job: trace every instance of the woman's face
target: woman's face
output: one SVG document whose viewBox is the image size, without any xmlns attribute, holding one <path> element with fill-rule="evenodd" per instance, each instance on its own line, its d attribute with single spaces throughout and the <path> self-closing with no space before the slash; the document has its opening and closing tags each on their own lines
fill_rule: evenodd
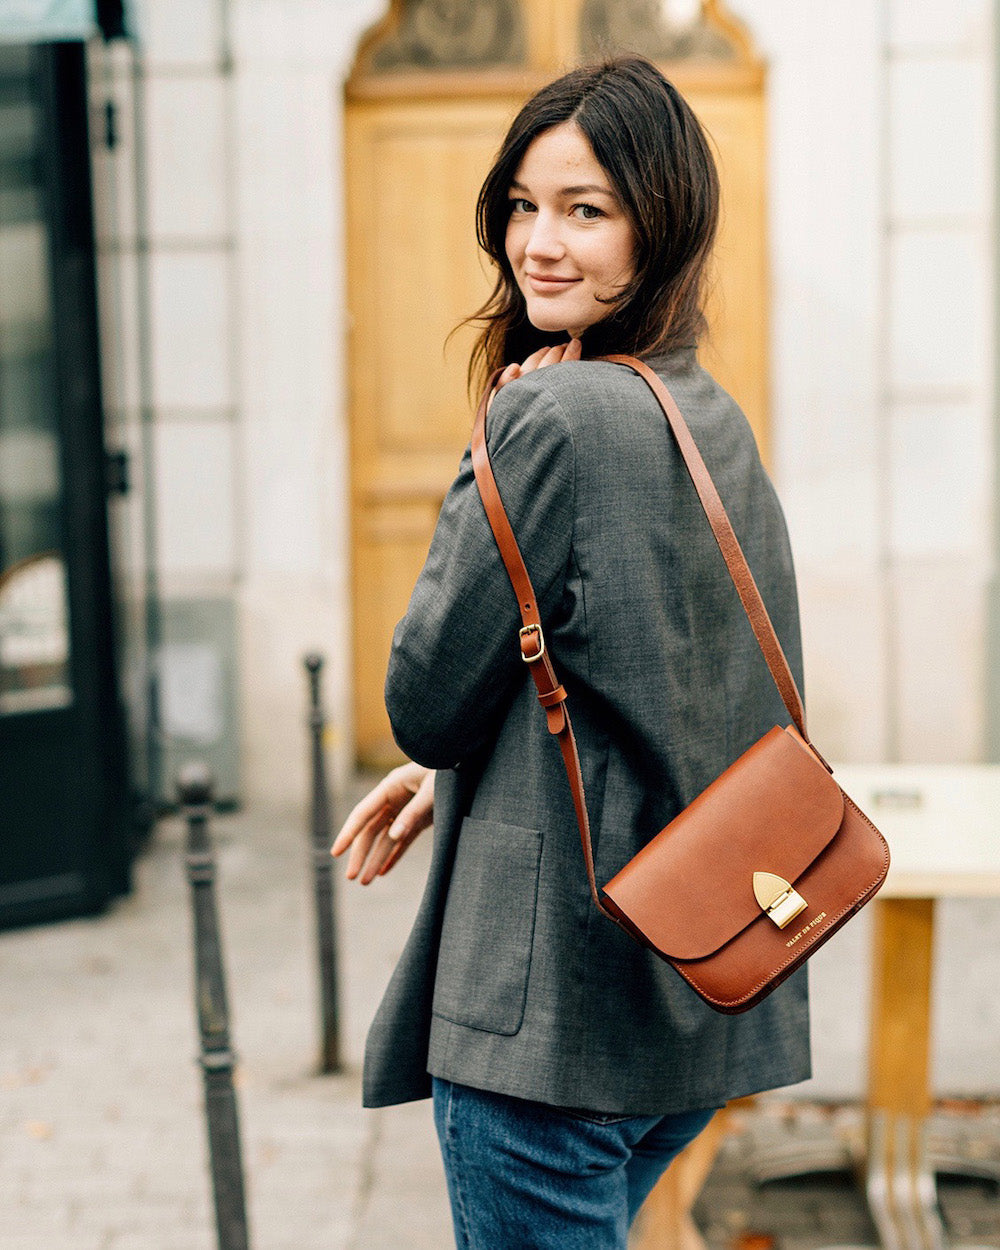
<svg viewBox="0 0 1000 1250">
<path fill-rule="evenodd" d="M 539 134 L 528 147 L 509 189 L 511 211 L 505 239 L 506 253 L 532 323 L 539 331 L 567 331 L 575 337 L 610 313 L 612 306 L 601 302 L 621 290 L 634 276 L 635 236 L 622 206 L 581 128 L 568 121 Z"/>
</svg>

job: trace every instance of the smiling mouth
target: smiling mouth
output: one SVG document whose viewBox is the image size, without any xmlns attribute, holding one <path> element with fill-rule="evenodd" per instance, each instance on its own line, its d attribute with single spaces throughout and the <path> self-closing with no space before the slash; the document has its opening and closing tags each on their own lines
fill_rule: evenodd
<svg viewBox="0 0 1000 1250">
<path fill-rule="evenodd" d="M 529 273 L 525 275 L 529 283 L 536 289 L 549 290 L 562 289 L 582 280 L 578 278 L 567 278 Z"/>
</svg>

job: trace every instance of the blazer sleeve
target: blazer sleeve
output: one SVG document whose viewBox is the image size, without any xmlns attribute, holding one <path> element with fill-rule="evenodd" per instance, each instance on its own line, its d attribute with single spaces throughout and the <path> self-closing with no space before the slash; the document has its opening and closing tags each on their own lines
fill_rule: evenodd
<svg viewBox="0 0 1000 1250">
<path fill-rule="evenodd" d="M 394 632 L 385 688 L 386 704 L 396 742 L 410 758 L 428 767 L 449 768 L 471 755 L 491 736 L 517 687 L 530 678 L 520 655 L 517 632 L 521 623 L 514 592 L 493 536 L 474 478 L 470 451 L 466 449 L 457 478 L 445 498 L 425 565 L 417 581 L 406 614 Z M 544 370 L 504 386 L 495 399 L 487 418 L 487 442 L 498 487 L 538 598 L 543 623 L 550 621 L 561 600 L 571 547 L 574 509 L 574 453 L 569 425 L 557 401 L 544 387 Z"/>
</svg>

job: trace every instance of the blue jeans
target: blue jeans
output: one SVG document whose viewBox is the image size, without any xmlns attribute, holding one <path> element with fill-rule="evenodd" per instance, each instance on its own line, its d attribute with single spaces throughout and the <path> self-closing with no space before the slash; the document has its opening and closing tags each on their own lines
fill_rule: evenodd
<svg viewBox="0 0 1000 1250">
<path fill-rule="evenodd" d="M 709 1123 L 715 1109 L 651 1116 L 624 1116 L 558 1109 L 538 1103 L 433 1079 L 435 1121 L 442 1152 L 458 1250 L 626 1250 L 628 1230 L 637 1211 L 670 1161 Z"/>
</svg>

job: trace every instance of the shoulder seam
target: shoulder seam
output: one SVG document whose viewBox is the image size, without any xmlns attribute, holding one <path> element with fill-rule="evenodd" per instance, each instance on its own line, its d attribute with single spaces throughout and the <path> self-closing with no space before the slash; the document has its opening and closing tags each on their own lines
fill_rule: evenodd
<svg viewBox="0 0 1000 1250">
<path fill-rule="evenodd" d="M 576 557 L 577 483 L 578 483 L 576 442 L 572 426 L 561 401 L 550 388 L 546 388 L 546 393 L 559 414 L 568 433 L 572 456 L 572 486 L 571 513 L 572 521 L 567 559 L 567 567 L 572 563 L 579 568 Z M 586 593 L 585 582 L 581 572 L 579 579 L 586 645 L 586 656 L 588 681 L 592 670 L 590 632 L 587 616 Z"/>
<path fill-rule="evenodd" d="M 567 544 L 566 564 L 563 569 L 563 579 L 565 583 L 566 571 L 574 550 L 574 537 L 576 514 L 577 480 L 577 450 L 571 424 L 562 405 L 550 386 L 545 383 L 544 379 L 538 379 L 537 388 L 530 397 L 526 397 L 525 406 L 539 400 L 551 411 L 563 428 L 564 438 L 568 444 L 570 452 L 571 493 L 569 503 L 571 518 L 571 526 Z M 532 578 L 532 584 L 539 604 L 555 582 L 551 582 L 543 587 L 538 587 Z M 512 517 L 511 522 L 517 540 L 516 525 Z M 489 443 L 489 425 L 487 421 L 487 442 Z M 517 411 L 513 408 L 511 416 Z M 531 374 L 525 376 L 531 378 Z"/>
</svg>

